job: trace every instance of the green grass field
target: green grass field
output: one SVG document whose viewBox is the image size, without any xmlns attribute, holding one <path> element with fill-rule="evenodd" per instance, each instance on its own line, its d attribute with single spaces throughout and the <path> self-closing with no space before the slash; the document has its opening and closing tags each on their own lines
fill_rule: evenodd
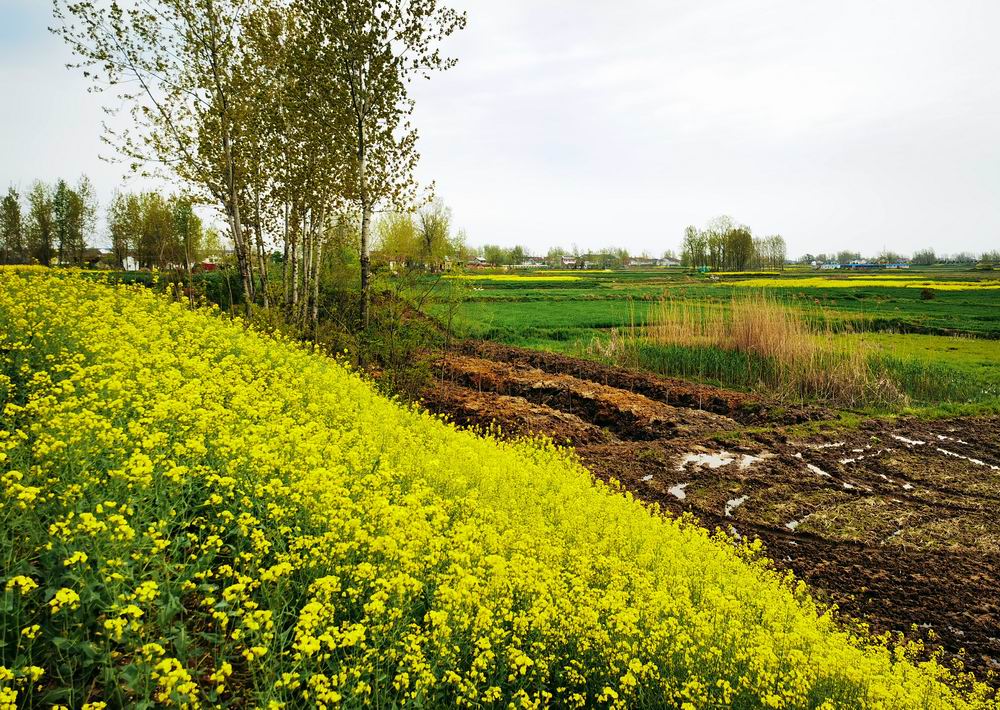
<svg viewBox="0 0 1000 710">
<path fill-rule="evenodd" d="M 681 270 L 544 272 L 513 274 L 477 273 L 442 279 L 438 292 L 450 291 L 452 297 L 432 300 L 428 308 L 438 316 L 448 312 L 457 335 L 592 357 L 594 341 L 606 341 L 615 328 L 620 332 L 645 324 L 650 310 L 663 298 L 699 304 L 706 309 L 726 309 L 733 298 L 749 292 L 764 291 L 808 319 L 822 321 L 848 347 L 853 339 L 863 339 L 909 394 L 918 410 L 1000 408 L 1000 273 L 938 267 L 879 273 L 819 272 L 800 267 L 777 273 L 747 273 L 693 274 Z M 755 388 L 744 361 L 727 354 L 699 352 L 648 353 L 639 362 L 647 369 L 742 389 Z"/>
</svg>

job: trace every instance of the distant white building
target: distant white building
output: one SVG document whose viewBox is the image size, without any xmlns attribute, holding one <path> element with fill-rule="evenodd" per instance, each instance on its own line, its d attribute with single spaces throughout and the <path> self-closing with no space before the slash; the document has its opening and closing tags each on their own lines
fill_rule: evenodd
<svg viewBox="0 0 1000 710">
<path fill-rule="evenodd" d="M 640 267 L 661 266 L 660 259 L 640 257 L 630 258 L 627 265 L 634 267 Z"/>
</svg>

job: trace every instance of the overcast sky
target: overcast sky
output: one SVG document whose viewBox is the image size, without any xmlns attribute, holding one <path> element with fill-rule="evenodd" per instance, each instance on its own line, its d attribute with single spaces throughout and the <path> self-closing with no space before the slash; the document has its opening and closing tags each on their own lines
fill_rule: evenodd
<svg viewBox="0 0 1000 710">
<path fill-rule="evenodd" d="M 884 248 L 907 252 L 929 245 L 941 252 L 1000 248 L 1000 3 L 995 0 L 720 1 L 454 0 L 469 16 L 467 29 L 446 43 L 458 66 L 414 87 L 422 159 L 418 177 L 431 181 L 473 243 L 523 244 L 536 253 L 555 245 L 588 249 L 614 245 L 658 254 L 679 244 L 684 227 L 727 213 L 759 234 L 782 233 L 792 255 L 849 248 L 872 254 Z M 88 173 L 104 200 L 122 180 L 123 167 L 100 162 L 100 97 L 86 93 L 85 81 L 63 68 L 69 54 L 45 28 L 50 21 L 48 0 L 0 0 L 0 186 Z"/>
</svg>

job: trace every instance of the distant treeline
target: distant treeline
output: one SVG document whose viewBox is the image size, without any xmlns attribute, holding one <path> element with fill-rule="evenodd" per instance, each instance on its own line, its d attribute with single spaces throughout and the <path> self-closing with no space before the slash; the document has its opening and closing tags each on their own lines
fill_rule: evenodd
<svg viewBox="0 0 1000 710">
<path fill-rule="evenodd" d="M 481 256 L 488 264 L 500 266 L 515 266 L 529 264 L 555 267 L 564 266 L 579 266 L 586 265 L 593 268 L 609 268 L 627 266 L 634 262 L 654 260 L 654 258 L 647 255 L 633 256 L 627 249 L 619 247 L 610 247 L 588 252 L 583 252 L 576 248 L 568 249 L 557 247 L 550 248 L 544 255 L 532 254 L 527 247 L 521 246 L 505 247 L 493 244 L 487 244 L 473 250 L 476 256 Z"/>
<path fill-rule="evenodd" d="M 1000 251 L 996 250 L 986 251 L 979 254 L 971 252 L 965 252 L 937 255 L 934 249 L 928 248 L 916 251 L 909 257 L 894 251 L 884 250 L 873 256 L 862 256 L 861 252 L 846 250 L 836 252 L 815 254 L 809 253 L 804 254 L 796 260 L 800 264 L 825 263 L 845 265 L 855 262 L 878 263 L 908 263 L 914 265 L 955 264 L 974 264 L 979 263 L 1000 264 Z"/>
<path fill-rule="evenodd" d="M 787 246 L 781 235 L 755 236 L 749 226 L 736 224 L 730 217 L 723 216 L 713 220 L 702 230 L 690 225 L 686 228 L 679 256 L 673 249 L 666 249 L 659 258 L 645 253 L 635 256 L 623 247 L 612 247 L 590 252 L 582 252 L 575 247 L 571 250 L 552 248 L 544 255 L 533 254 L 524 246 L 505 247 L 488 244 L 471 251 L 483 258 L 487 264 L 499 266 L 532 264 L 552 266 L 567 265 L 606 268 L 626 267 L 632 265 L 682 265 L 689 268 L 708 268 L 714 270 L 782 269 L 787 259 Z"/>
<path fill-rule="evenodd" d="M 73 186 L 60 178 L 53 186 L 36 180 L 23 198 L 13 186 L 9 188 L 0 205 L 0 258 L 4 263 L 83 264 L 89 238 L 93 235 L 96 222 L 97 204 L 92 185 L 85 175 Z"/>
<path fill-rule="evenodd" d="M 107 220 L 114 266 L 128 268 L 189 268 L 205 258 L 221 256 L 222 248 L 219 235 L 214 229 L 204 229 L 202 221 L 194 211 L 194 204 L 189 197 L 174 195 L 167 196 L 150 191 L 141 193 L 116 192 L 108 208 Z"/>
<path fill-rule="evenodd" d="M 164 195 L 154 191 L 138 192 L 116 192 L 107 210 L 107 224 L 111 247 L 110 252 L 96 248 L 99 205 L 92 184 L 86 176 L 82 176 L 74 186 L 61 179 L 52 184 L 36 180 L 24 196 L 11 186 L 0 203 L 0 262 L 13 264 L 70 265 L 78 266 L 99 264 L 110 268 L 190 268 L 193 264 L 206 258 L 221 256 L 223 251 L 219 234 L 213 229 L 205 229 L 194 209 L 194 202 L 186 196 Z"/>
</svg>

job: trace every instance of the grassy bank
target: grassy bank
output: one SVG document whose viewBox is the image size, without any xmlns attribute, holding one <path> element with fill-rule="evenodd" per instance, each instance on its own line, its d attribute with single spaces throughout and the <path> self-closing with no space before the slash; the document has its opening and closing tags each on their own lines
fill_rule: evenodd
<svg viewBox="0 0 1000 710">
<path fill-rule="evenodd" d="M 915 358 L 875 344 L 867 333 L 845 334 L 841 324 L 818 306 L 809 311 L 791 308 L 767 291 L 738 294 L 724 307 L 664 299 L 648 311 L 645 326 L 628 328 L 615 347 L 615 338 L 608 340 L 610 347 L 597 342 L 591 348 L 591 352 L 661 374 L 706 381 L 799 402 L 816 401 L 840 407 L 878 411 L 901 411 L 910 407 L 951 405 L 988 408 L 1000 400 L 1000 388 L 971 369 L 933 358 Z"/>
<path fill-rule="evenodd" d="M 945 412 L 990 412 L 1000 410 L 1000 385 L 981 381 L 978 374 L 945 363 L 884 355 L 873 355 L 861 365 L 866 371 L 858 373 L 860 382 L 888 379 L 905 398 L 880 396 L 877 392 L 866 396 L 863 384 L 857 384 L 857 397 L 829 398 L 830 403 L 877 410 L 906 409 L 916 412 L 940 409 Z M 640 344 L 636 351 L 636 366 L 659 374 L 686 378 L 726 387 L 779 395 L 770 383 L 780 382 L 782 375 L 782 366 L 774 360 L 751 352 L 730 350 L 711 346 L 697 346 Z M 793 398 L 803 401 L 824 400 L 821 386 L 811 389 L 804 387 L 791 393 Z M 834 369 L 841 366 L 842 361 L 832 354 L 830 364 Z"/>
</svg>

